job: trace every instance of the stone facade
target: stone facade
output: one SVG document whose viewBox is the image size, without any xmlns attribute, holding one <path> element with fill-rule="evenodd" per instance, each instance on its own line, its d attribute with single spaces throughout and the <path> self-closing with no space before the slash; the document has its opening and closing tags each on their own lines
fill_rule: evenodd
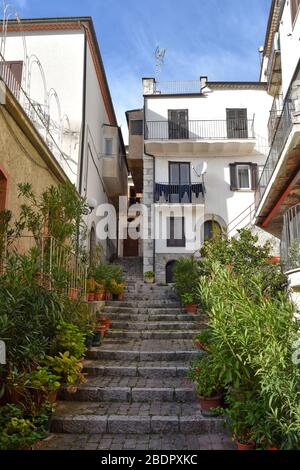
<svg viewBox="0 0 300 470">
<path fill-rule="evenodd" d="M 155 268 L 156 282 L 159 283 L 165 284 L 166 282 L 166 265 L 171 261 L 176 261 L 183 257 L 190 256 L 187 254 L 173 254 L 167 253 L 165 254 L 156 254 L 155 259 Z"/>
<path fill-rule="evenodd" d="M 153 200 L 154 196 L 153 192 L 154 170 L 154 162 L 152 157 L 144 155 L 143 160 L 143 179 L 144 183 L 143 194 L 143 199 L 142 201 L 148 210 L 148 214 L 147 218 L 148 224 L 148 237 L 144 234 L 145 236 L 143 242 L 143 251 L 144 263 L 143 267 L 144 273 L 148 271 L 154 271 L 154 241 L 152 238 L 152 218 Z"/>
</svg>

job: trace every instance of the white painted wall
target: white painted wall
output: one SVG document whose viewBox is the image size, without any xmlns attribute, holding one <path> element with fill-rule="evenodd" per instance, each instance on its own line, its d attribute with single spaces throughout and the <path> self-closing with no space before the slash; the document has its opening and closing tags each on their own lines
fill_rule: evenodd
<svg viewBox="0 0 300 470">
<path fill-rule="evenodd" d="M 168 119 L 168 109 L 189 109 L 189 120 L 226 120 L 226 108 L 247 108 L 248 112 L 248 120 L 254 119 L 254 124 L 255 134 L 263 138 L 267 139 L 267 128 L 266 124 L 269 118 L 269 113 L 272 103 L 272 99 L 267 94 L 265 90 L 239 90 L 226 89 L 222 90 L 214 90 L 202 96 L 189 97 L 185 96 L 151 98 L 146 97 L 145 102 L 146 121 L 163 121 Z"/>
<path fill-rule="evenodd" d="M 61 148 L 67 153 L 71 152 L 71 158 L 78 163 L 79 149 L 79 141 L 82 118 L 82 101 L 84 42 L 84 35 L 82 31 L 55 32 L 43 31 L 25 32 L 25 45 L 28 58 L 27 69 L 31 76 L 26 84 L 25 66 L 23 64 L 23 80 L 22 84 L 31 99 L 43 104 L 46 98 L 45 94 L 54 89 L 58 95 L 62 116 L 67 115 L 74 135 L 66 134 L 61 142 L 57 132 L 53 131 L 53 135 Z M 25 61 L 24 41 L 20 32 L 9 33 L 6 40 L 5 57 L 7 61 Z M 56 101 L 53 97 L 50 101 L 50 116 L 58 125 L 59 115 Z M 70 162 L 71 169 L 62 165 L 72 182 L 77 182 L 77 166 Z M 44 82 L 40 68 L 36 63 L 35 56 L 39 61 L 45 78 Z M 63 127 L 68 128 L 65 118 Z"/>
<path fill-rule="evenodd" d="M 202 155 L 181 154 L 180 156 L 168 157 L 160 155 L 155 157 L 155 182 L 164 183 L 169 181 L 169 161 L 191 162 L 191 182 L 196 183 L 201 181 L 192 168 L 203 162 L 207 162 L 208 166 L 205 178 L 206 193 L 202 216 L 203 222 L 209 220 L 214 216 L 216 221 L 221 221 L 227 225 L 253 204 L 255 199 L 254 191 L 247 190 L 233 192 L 230 188 L 230 163 L 255 163 L 262 169 L 267 156 L 259 153 L 254 149 L 252 153 L 246 155 L 241 152 L 232 156 L 223 154 L 217 155 L 208 154 Z M 248 120 L 255 116 L 255 134 L 266 146 L 267 132 L 267 124 L 272 103 L 272 98 L 263 90 L 229 90 L 215 90 L 203 97 L 146 97 L 145 101 L 146 109 L 146 120 L 151 121 L 168 120 L 168 109 L 189 109 L 189 120 L 226 120 L 226 108 L 248 108 Z M 164 237 L 156 241 L 156 253 L 184 253 L 193 252 L 200 248 L 203 241 L 203 233 L 201 233 L 201 240 L 186 248 L 169 248 Z M 237 230 L 250 223 L 250 213 L 245 212 L 245 221 L 242 217 L 238 218 L 236 228 L 230 235 L 235 236 Z M 185 214 L 187 218 L 186 223 L 188 227 L 192 224 L 192 215 L 195 208 L 190 207 L 190 211 Z M 162 223 L 156 216 L 156 226 L 161 223 L 165 227 L 166 217 Z"/>
</svg>

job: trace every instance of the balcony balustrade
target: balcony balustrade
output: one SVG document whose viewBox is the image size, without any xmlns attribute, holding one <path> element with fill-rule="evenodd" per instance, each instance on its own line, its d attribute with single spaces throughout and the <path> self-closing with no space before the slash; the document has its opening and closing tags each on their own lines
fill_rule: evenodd
<svg viewBox="0 0 300 470">
<path fill-rule="evenodd" d="M 193 203 L 198 204 L 203 204 L 205 196 L 205 186 L 203 181 L 202 183 L 180 184 L 158 183 L 155 184 L 154 197 L 154 202 L 164 204 L 189 204 Z"/>
</svg>

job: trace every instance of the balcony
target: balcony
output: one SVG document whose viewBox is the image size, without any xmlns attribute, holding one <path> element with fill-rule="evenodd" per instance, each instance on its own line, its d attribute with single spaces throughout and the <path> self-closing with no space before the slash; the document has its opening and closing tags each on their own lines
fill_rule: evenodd
<svg viewBox="0 0 300 470">
<path fill-rule="evenodd" d="M 268 133 L 269 145 L 271 145 L 279 122 L 283 108 L 283 97 L 281 93 L 280 95 L 275 97 L 272 106 L 268 123 Z"/>
<path fill-rule="evenodd" d="M 154 195 L 154 202 L 161 204 L 204 204 L 205 194 L 205 186 L 203 182 L 202 183 L 180 184 L 158 183 L 155 184 Z"/>
<path fill-rule="evenodd" d="M 272 47 L 269 58 L 267 70 L 268 92 L 270 95 L 275 96 L 277 95 L 280 89 L 282 82 L 281 54 L 279 33 L 276 33 L 274 39 Z"/>
<path fill-rule="evenodd" d="M 190 120 L 183 124 L 178 124 L 166 119 L 163 121 L 147 121 L 145 128 L 145 137 L 146 151 L 154 155 L 161 155 L 172 156 L 177 153 L 186 153 L 195 154 L 199 153 L 224 154 L 234 155 L 242 152 L 246 155 L 251 153 L 255 146 L 254 119 L 249 120 L 245 119 L 223 120 Z"/>
</svg>

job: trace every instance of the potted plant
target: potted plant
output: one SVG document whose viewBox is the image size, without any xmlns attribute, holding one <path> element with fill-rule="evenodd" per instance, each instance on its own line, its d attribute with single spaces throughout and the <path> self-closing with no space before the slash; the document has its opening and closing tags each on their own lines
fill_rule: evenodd
<svg viewBox="0 0 300 470">
<path fill-rule="evenodd" d="M 189 376 L 195 383 L 201 409 L 203 414 L 211 414 L 217 411 L 217 409 L 221 407 L 223 398 L 223 394 L 222 385 L 219 379 L 219 374 L 213 362 L 212 356 L 207 354 L 202 357 L 193 363 L 189 372 Z"/>
<path fill-rule="evenodd" d="M 25 375 L 25 385 L 34 395 L 38 404 L 46 400 L 50 403 L 55 403 L 57 399 L 57 394 L 60 387 L 60 377 L 52 372 L 46 367 L 39 366 L 37 369 Z"/>
<path fill-rule="evenodd" d="M 197 304 L 195 304 L 195 297 L 193 293 L 186 293 L 182 295 L 182 301 L 185 307 L 186 312 L 189 313 L 193 314 L 197 314 Z"/>
<path fill-rule="evenodd" d="M 0 408 L 0 450 L 31 450 L 35 443 L 41 440 L 43 436 L 33 422 L 24 415 L 24 410 L 15 405 L 7 405 Z"/>
<path fill-rule="evenodd" d="M 155 280 L 155 273 L 153 271 L 149 271 L 144 273 L 145 282 L 149 284 L 153 284 Z"/>
<path fill-rule="evenodd" d="M 104 301 L 106 298 L 105 292 L 105 288 L 104 285 L 99 283 L 95 282 L 95 295 L 94 300 L 97 301 Z"/>
<path fill-rule="evenodd" d="M 87 287 L 88 301 L 91 302 L 95 301 L 95 297 L 96 283 L 94 279 L 92 278 L 87 280 Z"/>
<path fill-rule="evenodd" d="M 46 358 L 46 365 L 52 370 L 59 376 L 61 377 L 62 381 L 66 386 L 69 393 L 76 393 L 77 389 L 77 385 L 85 382 L 85 378 L 82 372 L 83 365 L 82 361 L 75 357 L 70 355 L 71 354 L 67 351 L 63 353 L 59 353 L 59 355 L 54 357 L 48 356 Z"/>
<path fill-rule="evenodd" d="M 194 345 L 199 349 L 203 351 L 208 352 L 210 351 L 210 345 L 212 342 L 212 332 L 210 328 L 205 328 L 198 334 L 193 338 Z"/>
<path fill-rule="evenodd" d="M 77 300 L 78 298 L 78 288 L 70 287 L 68 290 L 68 295 L 70 300 Z"/>
<path fill-rule="evenodd" d="M 261 410 L 261 402 L 258 396 L 256 396 L 250 391 L 240 392 L 240 398 L 238 400 L 235 394 L 229 393 L 227 397 L 228 408 L 224 411 L 229 418 L 228 424 L 233 434 L 233 438 L 236 443 L 238 450 L 254 450 L 256 447 L 256 434 L 259 430 L 260 425 L 265 419 L 265 410 Z"/>
</svg>

